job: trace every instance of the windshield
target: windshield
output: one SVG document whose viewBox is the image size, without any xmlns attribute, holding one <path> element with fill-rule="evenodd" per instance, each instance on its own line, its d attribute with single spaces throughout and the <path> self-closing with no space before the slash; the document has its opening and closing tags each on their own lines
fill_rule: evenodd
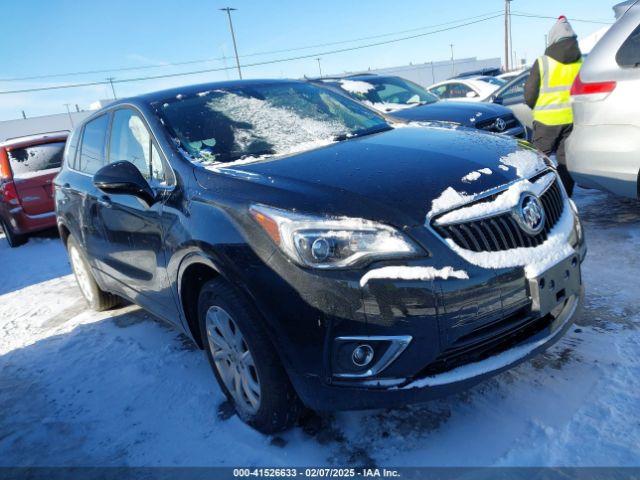
<svg viewBox="0 0 640 480">
<path fill-rule="evenodd" d="M 480 76 L 482 77 L 477 77 L 476 80 L 479 80 L 493 85 L 500 86 L 504 85 L 507 81 L 503 79 L 495 77 L 487 76 Z"/>
<path fill-rule="evenodd" d="M 394 105 L 407 106 L 412 106 L 437 102 L 439 98 L 415 83 L 408 81 L 398 77 L 372 77 L 365 80 L 351 80 L 347 79 L 335 80 L 340 86 L 345 91 L 354 98 L 371 104 L 376 107 L 382 106 L 384 111 L 393 110 Z"/>
<path fill-rule="evenodd" d="M 271 84 L 231 87 L 211 90 L 187 96 L 182 95 L 154 104 L 163 122 L 182 148 L 188 152 L 194 159 L 207 162 L 228 162 L 249 157 L 286 154 L 302 151 L 356 136 L 391 129 L 383 118 L 343 96 L 322 88 L 307 83 L 275 83 Z"/>
</svg>

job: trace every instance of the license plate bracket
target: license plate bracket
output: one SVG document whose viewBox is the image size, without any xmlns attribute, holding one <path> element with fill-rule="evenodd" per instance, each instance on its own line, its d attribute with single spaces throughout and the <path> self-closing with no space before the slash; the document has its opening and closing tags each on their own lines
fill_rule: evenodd
<svg viewBox="0 0 640 480">
<path fill-rule="evenodd" d="M 578 254 L 576 253 L 553 266 L 537 277 L 529 279 L 529 291 L 532 302 L 532 310 L 543 316 L 549 313 L 557 306 L 562 303 L 571 296 L 578 295 L 580 291 L 581 279 L 580 262 Z"/>
</svg>

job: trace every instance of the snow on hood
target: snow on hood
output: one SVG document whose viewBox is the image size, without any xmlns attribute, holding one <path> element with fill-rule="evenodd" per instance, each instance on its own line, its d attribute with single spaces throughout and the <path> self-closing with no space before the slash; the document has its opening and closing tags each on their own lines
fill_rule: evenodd
<svg viewBox="0 0 640 480">
<path fill-rule="evenodd" d="M 439 278 L 445 280 L 449 278 L 468 279 L 468 274 L 464 271 L 458 270 L 454 270 L 453 267 L 447 266 L 439 269 L 432 267 L 391 266 L 369 270 L 360 280 L 360 286 L 363 287 L 367 284 L 369 280 L 376 279 L 388 279 L 411 280 L 427 281 Z"/>
<path fill-rule="evenodd" d="M 491 169 L 489 168 L 484 168 L 474 171 L 473 171 L 466 175 L 460 179 L 464 182 L 470 183 L 470 182 L 478 180 L 481 176 L 483 174 L 487 175 L 491 175 L 493 173 Z"/>
<path fill-rule="evenodd" d="M 492 201 L 476 203 L 469 206 L 453 210 L 438 218 L 436 224 L 446 224 L 471 220 L 491 215 L 498 215 L 509 211 L 518 204 L 522 194 L 525 192 L 529 192 L 539 196 L 556 178 L 555 173 L 549 173 L 532 183 L 526 179 L 515 182 L 504 191 L 497 195 Z"/>
<path fill-rule="evenodd" d="M 517 150 L 500 158 L 500 163 L 499 168 L 507 172 L 511 168 L 516 169 L 516 175 L 525 182 L 521 185 L 518 185 L 523 182 L 517 182 L 511 186 L 509 190 L 521 188 L 531 183 L 526 180 L 548 167 L 543 158 L 538 152 L 531 150 Z M 434 199 L 427 217 L 432 218 L 441 213 L 455 208 L 471 202 L 485 192 L 471 195 L 458 191 L 451 187 L 449 187 L 442 192 L 440 196 Z M 480 179 L 482 173 L 491 174 L 490 169 L 486 168 L 469 173 L 461 180 L 467 183 Z M 490 201 L 488 205 L 493 205 L 498 208 L 503 206 Z M 506 197 L 511 201 L 513 197 Z M 485 213 L 492 213 L 488 211 Z"/>
</svg>

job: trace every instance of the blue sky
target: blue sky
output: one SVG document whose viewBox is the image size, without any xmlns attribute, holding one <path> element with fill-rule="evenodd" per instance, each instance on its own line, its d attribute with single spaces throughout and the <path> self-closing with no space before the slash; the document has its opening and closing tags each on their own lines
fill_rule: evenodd
<svg viewBox="0 0 640 480">
<path fill-rule="evenodd" d="M 226 15 L 217 9 L 226 5 L 237 8 L 233 15 L 240 55 L 347 40 L 432 26 L 501 11 L 504 4 L 502 0 L 457 0 L 453 2 L 424 0 L 325 0 L 316 2 L 299 0 L 75 0 L 2 0 L 3 25 L 0 44 L 0 79 L 103 69 L 157 65 L 149 69 L 14 81 L 0 81 L 0 91 L 69 83 L 101 81 L 108 77 L 120 79 L 225 66 L 222 60 L 168 68 L 162 64 L 227 56 L 226 65 L 234 66 L 233 52 Z M 451 42 L 456 57 L 502 57 L 504 48 L 502 17 L 468 26 L 405 41 L 350 52 L 321 56 L 324 74 L 449 59 Z M 84 108 L 97 99 L 112 96 L 106 85 L 35 93 L 0 95 L 0 120 L 18 118 L 22 109 L 30 116 L 62 112 L 66 102 Z M 570 18 L 613 21 L 612 2 L 604 0 L 512 0 L 512 11 L 549 16 L 565 15 Z M 544 50 L 544 35 L 553 24 L 553 20 L 521 17 L 512 17 L 513 50 L 530 62 Z M 236 78 L 236 71 L 230 71 L 116 85 L 116 93 L 121 97 L 178 85 Z M 297 77 L 319 73 L 316 59 L 306 59 L 243 69 L 244 77 Z M 308 54 L 369 43 L 377 40 L 368 40 L 244 58 L 245 63 Z M 573 22 L 579 37 L 602 28 L 599 24 Z M 439 26 L 381 38 L 377 41 L 436 30 Z"/>
</svg>

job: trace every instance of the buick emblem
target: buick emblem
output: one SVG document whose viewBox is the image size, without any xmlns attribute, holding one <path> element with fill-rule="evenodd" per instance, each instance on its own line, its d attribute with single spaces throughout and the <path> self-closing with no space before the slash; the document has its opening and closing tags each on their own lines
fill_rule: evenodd
<svg viewBox="0 0 640 480">
<path fill-rule="evenodd" d="M 524 194 L 521 198 L 520 202 L 516 210 L 516 217 L 525 232 L 532 235 L 536 235 L 542 231 L 545 223 L 545 212 L 544 208 L 537 197 L 531 194 Z"/>
<path fill-rule="evenodd" d="M 506 127 L 506 121 L 501 118 L 497 118 L 494 124 L 496 130 L 500 132 L 504 131 Z"/>
</svg>

